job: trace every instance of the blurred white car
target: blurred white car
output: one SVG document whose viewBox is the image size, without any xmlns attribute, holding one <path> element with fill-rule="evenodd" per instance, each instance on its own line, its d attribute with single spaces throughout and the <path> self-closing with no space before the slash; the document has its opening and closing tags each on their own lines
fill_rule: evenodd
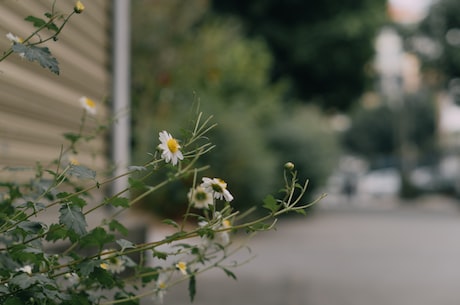
<svg viewBox="0 0 460 305">
<path fill-rule="evenodd" d="M 399 172 L 396 168 L 385 168 L 383 169 L 373 170 L 365 174 L 359 178 L 357 188 L 357 192 L 360 194 L 365 194 L 377 196 L 388 195 L 397 196 L 401 188 L 401 181 L 400 177 Z"/>
</svg>

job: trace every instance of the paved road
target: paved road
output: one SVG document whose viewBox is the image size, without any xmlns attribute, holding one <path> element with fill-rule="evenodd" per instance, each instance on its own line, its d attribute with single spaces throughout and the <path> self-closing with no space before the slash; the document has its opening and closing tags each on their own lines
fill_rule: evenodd
<svg viewBox="0 0 460 305">
<path fill-rule="evenodd" d="M 251 248 L 258 256 L 248 264 L 236 270 L 238 281 L 228 278 L 220 271 L 202 275 L 197 281 L 198 292 L 194 304 L 203 305 L 398 305 L 460 305 L 460 213 L 457 208 L 444 203 L 444 208 L 435 208 L 443 205 L 432 198 L 424 202 L 423 208 L 399 207 L 395 204 L 388 204 L 386 208 L 352 207 L 340 208 L 332 205 L 320 210 L 312 217 L 279 222 L 277 231 L 262 234 L 252 241 Z M 187 288 L 178 286 L 166 295 L 164 305 L 190 304 L 187 298 Z"/>
</svg>

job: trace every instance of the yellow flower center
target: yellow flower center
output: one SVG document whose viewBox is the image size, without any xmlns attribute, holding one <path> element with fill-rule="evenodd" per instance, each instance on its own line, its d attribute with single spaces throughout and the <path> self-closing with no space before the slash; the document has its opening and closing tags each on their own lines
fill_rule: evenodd
<svg viewBox="0 0 460 305">
<path fill-rule="evenodd" d="M 177 141 L 173 138 L 172 138 L 167 141 L 168 150 L 169 149 L 172 153 L 176 153 L 179 150 L 180 146 Z"/>
<path fill-rule="evenodd" d="M 229 220 L 225 220 L 222 222 L 222 226 L 225 228 L 228 228 L 232 225 L 231 224 Z"/>
<path fill-rule="evenodd" d="M 88 98 L 86 98 L 85 103 L 89 108 L 95 108 L 96 104 L 94 101 Z"/>
<path fill-rule="evenodd" d="M 166 287 L 167 287 L 165 282 L 160 282 L 158 286 L 160 289 L 166 289 Z"/>
<path fill-rule="evenodd" d="M 181 272 L 185 274 L 186 272 L 187 266 L 185 262 L 178 262 L 176 265 L 176 266 Z"/>
<path fill-rule="evenodd" d="M 224 189 L 221 184 L 216 183 L 212 183 L 214 184 L 211 184 L 211 187 L 214 192 L 221 193 L 225 190 Z"/>
<path fill-rule="evenodd" d="M 100 266 L 100 268 L 107 270 L 108 266 L 106 263 L 101 263 Z"/>
</svg>

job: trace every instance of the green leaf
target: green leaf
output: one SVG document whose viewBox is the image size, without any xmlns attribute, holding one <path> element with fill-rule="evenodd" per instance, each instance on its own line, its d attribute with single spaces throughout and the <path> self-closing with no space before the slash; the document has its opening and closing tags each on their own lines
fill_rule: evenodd
<svg viewBox="0 0 460 305">
<path fill-rule="evenodd" d="M 24 304 L 22 300 L 16 297 L 12 296 L 10 298 L 9 296 L 3 304 L 4 305 L 22 305 Z"/>
<path fill-rule="evenodd" d="M 96 177 L 96 172 L 93 170 L 89 168 L 82 165 L 71 165 L 71 166 L 68 171 L 69 174 L 76 177 L 80 179 L 90 179 L 94 180 Z"/>
<path fill-rule="evenodd" d="M 79 134 L 77 134 L 69 132 L 70 133 L 65 133 L 63 134 L 64 138 L 68 140 L 73 144 L 77 142 L 82 136 Z"/>
<path fill-rule="evenodd" d="M 42 19 L 37 17 L 31 16 L 27 16 L 24 20 L 28 21 L 33 23 L 33 26 L 37 28 L 43 27 L 46 23 L 47 22 Z"/>
<path fill-rule="evenodd" d="M 153 256 L 159 259 L 166 260 L 168 256 L 169 255 L 165 252 L 157 251 L 158 250 L 153 250 Z"/>
<path fill-rule="evenodd" d="M 63 204 L 59 210 L 60 214 L 59 218 L 59 222 L 64 225 L 68 229 L 74 231 L 76 234 L 81 236 L 87 234 L 86 228 L 87 224 L 84 216 L 80 207 L 74 204 Z"/>
<path fill-rule="evenodd" d="M 110 289 L 114 287 L 116 282 L 115 281 L 111 273 L 103 269 L 98 267 L 99 268 L 94 268 L 94 269 L 89 276 L 93 279 L 100 283 L 103 288 L 107 288 Z"/>
<path fill-rule="evenodd" d="M 176 228 L 179 228 L 179 225 L 177 224 L 178 223 L 170 219 L 164 219 L 162 222 L 165 224 L 170 225 Z"/>
<path fill-rule="evenodd" d="M 273 213 L 277 212 L 281 206 L 277 201 L 272 195 L 267 195 L 263 201 L 263 207 L 269 210 Z"/>
<path fill-rule="evenodd" d="M 134 189 L 143 189 L 145 188 L 145 184 L 142 181 L 129 177 L 128 180 L 130 187 Z"/>
<path fill-rule="evenodd" d="M 78 265 L 78 269 L 83 277 L 85 277 L 92 273 L 95 268 L 100 266 L 101 262 L 100 260 L 87 260 L 85 261 L 84 261 Z"/>
<path fill-rule="evenodd" d="M 132 298 L 136 295 L 135 294 L 130 292 L 131 293 L 123 292 L 120 291 L 115 294 L 115 300 L 122 301 L 120 300 L 124 300 L 121 302 L 117 302 L 117 304 L 122 305 L 138 305 L 139 303 L 139 299 L 135 298 Z"/>
<path fill-rule="evenodd" d="M 116 240 L 116 242 L 119 246 L 120 244 L 121 250 L 119 251 L 123 252 L 126 249 L 131 248 L 135 248 L 135 245 L 131 242 L 127 240 L 123 239 L 118 239 L 120 240 Z"/>
<path fill-rule="evenodd" d="M 109 229 L 112 231 L 117 231 L 121 234 L 125 236 L 129 233 L 128 229 L 126 227 L 116 220 L 111 220 L 111 221 L 109 224 Z"/>
<path fill-rule="evenodd" d="M 120 207 L 127 208 L 130 206 L 129 203 L 129 199 L 122 197 L 116 197 L 114 198 L 109 200 L 109 202 L 112 206 L 116 207 Z"/>
<path fill-rule="evenodd" d="M 67 236 L 67 234 L 68 230 L 61 225 L 57 224 L 52 224 L 49 229 L 47 234 L 46 235 L 46 240 L 48 241 L 52 241 L 54 242 L 58 240 L 64 240 Z"/>
<path fill-rule="evenodd" d="M 234 279 L 235 280 L 237 280 L 237 278 L 235 274 L 229 270 L 223 267 L 220 268 L 226 273 L 226 275 Z"/>
<path fill-rule="evenodd" d="M 14 43 L 12 47 L 13 52 L 17 53 L 30 61 L 36 61 L 44 68 L 48 69 L 55 74 L 59 75 L 59 65 L 57 60 L 51 54 L 51 53 L 47 47 L 39 47 L 32 45 L 26 45 L 19 43 Z"/>
<path fill-rule="evenodd" d="M 80 241 L 80 245 L 83 247 L 94 246 L 98 246 L 100 250 L 106 244 L 112 242 L 115 238 L 112 234 L 108 234 L 105 229 L 100 227 L 97 227 L 92 230 L 86 235 L 82 237 Z"/>
<path fill-rule="evenodd" d="M 39 222 L 25 221 L 21 221 L 17 226 L 17 227 L 22 229 L 23 230 L 27 233 L 32 234 L 37 234 L 43 228 L 43 224 Z"/>
<path fill-rule="evenodd" d="M 28 16 L 24 19 L 27 21 L 32 22 L 34 27 L 38 28 L 42 28 L 43 26 L 48 29 L 56 32 L 60 30 L 59 29 L 55 23 L 49 23 L 42 19 L 37 17 L 32 16 Z M 50 14 L 46 13 L 45 12 L 45 16 L 49 18 L 53 17 Z"/>
<path fill-rule="evenodd" d="M 194 298 L 196 294 L 196 280 L 195 275 L 191 275 L 193 276 L 190 276 L 188 288 L 189 292 L 189 294 L 191 302 L 193 302 Z"/>
</svg>

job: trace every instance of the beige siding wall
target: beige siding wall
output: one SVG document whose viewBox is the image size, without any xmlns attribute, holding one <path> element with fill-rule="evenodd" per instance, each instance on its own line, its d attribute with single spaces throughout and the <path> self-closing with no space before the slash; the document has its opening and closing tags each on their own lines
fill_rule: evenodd
<svg viewBox="0 0 460 305">
<path fill-rule="evenodd" d="M 80 125 L 82 110 L 78 100 L 81 96 L 89 97 L 98 103 L 98 111 L 97 120 L 104 121 L 105 108 L 102 104 L 109 94 L 110 77 L 108 70 L 110 55 L 110 0 L 87 0 L 83 2 L 86 8 L 82 14 L 73 16 L 57 42 L 50 41 L 46 44 L 59 62 L 60 76 L 56 75 L 34 63 L 29 62 L 14 54 L 0 64 L 0 169 L 6 166 L 32 166 L 37 160 L 46 163 L 58 156 L 61 145 L 68 144 L 61 135 L 66 132 L 77 131 Z M 1 0 L 0 5 L 0 53 L 5 51 L 11 46 L 5 35 L 10 32 L 25 38 L 33 31 L 32 25 L 23 19 L 30 14 L 41 18 L 44 13 L 51 10 L 52 0 Z M 98 140 L 82 147 L 78 159 L 89 166 L 103 168 L 106 162 L 106 146 L 103 139 Z M 57 0 L 56 7 L 63 12 L 71 12 L 74 0 Z M 94 119 L 89 119 L 88 130 L 97 125 Z M 7 173 L 0 171 L 0 178 L 4 178 Z"/>
</svg>

